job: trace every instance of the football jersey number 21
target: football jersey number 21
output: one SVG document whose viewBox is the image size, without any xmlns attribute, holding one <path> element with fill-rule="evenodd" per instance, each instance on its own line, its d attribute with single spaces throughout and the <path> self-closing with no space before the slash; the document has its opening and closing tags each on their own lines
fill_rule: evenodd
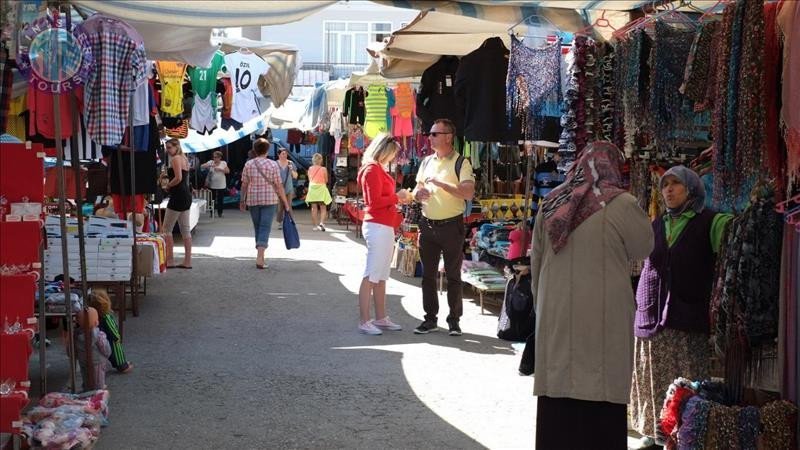
<svg viewBox="0 0 800 450">
<path fill-rule="evenodd" d="M 235 85 L 238 92 L 242 90 L 246 90 L 249 86 L 251 82 L 251 75 L 250 71 L 246 69 L 242 70 L 238 67 L 235 72 Z"/>
</svg>

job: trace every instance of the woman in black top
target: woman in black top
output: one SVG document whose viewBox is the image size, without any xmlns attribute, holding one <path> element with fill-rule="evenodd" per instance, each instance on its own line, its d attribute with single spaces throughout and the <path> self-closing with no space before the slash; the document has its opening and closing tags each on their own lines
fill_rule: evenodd
<svg viewBox="0 0 800 450">
<path fill-rule="evenodd" d="M 168 175 L 170 180 L 167 186 L 169 193 L 169 199 L 163 223 L 162 232 L 166 241 L 167 267 L 192 269 L 191 256 L 192 241 L 189 216 L 192 199 L 191 190 L 189 186 L 189 161 L 183 153 L 179 140 L 174 138 L 166 141 L 166 150 L 170 157 Z M 173 258 L 173 250 L 174 244 L 172 232 L 176 223 L 178 223 L 184 245 L 184 259 L 182 264 L 174 265 Z"/>
</svg>

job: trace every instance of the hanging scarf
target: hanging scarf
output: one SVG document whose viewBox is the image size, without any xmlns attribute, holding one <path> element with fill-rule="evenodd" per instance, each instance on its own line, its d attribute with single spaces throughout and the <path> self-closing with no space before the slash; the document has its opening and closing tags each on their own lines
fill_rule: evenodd
<svg viewBox="0 0 800 450">
<path fill-rule="evenodd" d="M 745 0 L 741 36 L 741 60 L 739 64 L 738 85 L 738 96 L 736 116 L 736 137 L 734 151 L 733 166 L 737 175 L 734 192 L 737 198 L 748 193 L 757 176 L 763 171 L 762 162 L 764 151 L 764 127 L 766 116 L 764 105 L 764 51 L 765 43 L 764 4 L 763 0 Z"/>
<path fill-rule="evenodd" d="M 781 215 L 774 211 L 775 203 L 770 199 L 759 199 L 728 225 L 718 257 L 716 284 L 710 306 L 710 317 L 714 334 L 714 343 L 718 354 L 726 356 L 725 379 L 731 389 L 732 401 L 739 402 L 745 382 L 756 373 L 762 348 L 771 344 L 778 334 L 780 282 L 780 258 L 783 234 L 783 221 Z"/>
<path fill-rule="evenodd" d="M 711 64 L 713 56 L 712 52 L 718 27 L 718 22 L 713 21 L 702 24 L 700 29 L 696 34 L 686 66 L 683 83 L 680 88 L 680 92 L 684 94 L 695 103 L 694 110 L 698 111 L 706 109 L 709 105 L 706 101 L 706 87 L 709 82 Z"/>
<path fill-rule="evenodd" d="M 598 141 L 587 145 L 578 160 L 568 172 L 564 183 L 549 193 L 543 202 L 541 207 L 546 229 L 552 243 L 554 252 L 557 253 L 566 245 L 569 235 L 584 221 L 607 205 L 614 198 L 625 191 L 622 187 L 622 181 L 620 172 L 623 161 L 622 154 L 614 144 L 606 141 Z"/>
<path fill-rule="evenodd" d="M 652 80 L 652 94 L 649 106 L 654 125 L 653 129 L 656 142 L 659 146 L 673 147 L 675 139 L 690 140 L 694 122 L 694 115 L 693 106 L 687 98 L 678 91 L 683 81 L 685 68 L 694 37 L 694 31 L 677 29 L 658 20 L 655 25 L 655 41 L 652 59 L 654 64 L 652 70 L 654 76 Z"/>
<path fill-rule="evenodd" d="M 659 184 L 659 190 L 663 189 L 663 186 L 666 176 L 673 176 L 677 178 L 686 189 L 688 194 L 686 202 L 678 207 L 673 209 L 667 208 L 668 213 L 674 217 L 678 216 L 689 209 L 693 210 L 696 214 L 701 214 L 705 207 L 705 200 L 706 194 L 704 186 L 698 175 L 693 171 L 680 164 L 671 168 L 664 173 L 661 178 Z"/>
<path fill-rule="evenodd" d="M 714 100 L 714 110 L 712 114 L 712 133 L 714 144 L 714 149 L 712 156 L 713 178 L 714 182 L 713 193 L 713 204 L 716 209 L 722 211 L 730 211 L 734 200 L 727 198 L 729 190 L 729 181 L 733 175 L 729 173 L 731 169 L 727 166 L 725 157 L 727 153 L 726 140 L 726 119 L 728 79 L 730 75 L 728 62 L 731 56 L 731 39 L 735 14 L 737 7 L 733 2 L 724 8 L 717 35 L 716 59 L 712 69 L 716 75 L 715 84 L 708 97 Z"/>
<path fill-rule="evenodd" d="M 794 1 L 784 1 L 781 5 L 777 17 L 777 23 L 781 34 L 783 45 L 782 102 L 781 119 L 788 152 L 788 170 L 792 184 L 800 177 L 800 2 Z"/>
</svg>

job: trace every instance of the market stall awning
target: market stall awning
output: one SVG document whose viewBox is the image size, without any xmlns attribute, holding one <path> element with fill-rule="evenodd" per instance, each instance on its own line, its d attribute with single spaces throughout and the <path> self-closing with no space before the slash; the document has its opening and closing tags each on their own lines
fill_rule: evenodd
<svg viewBox="0 0 800 450">
<path fill-rule="evenodd" d="M 496 8 L 514 8 L 525 13 L 525 15 L 533 14 L 535 9 L 547 8 L 587 10 L 630 11 L 651 6 L 672 3 L 677 7 L 680 6 L 680 1 L 644 0 L 503 0 L 502 2 L 494 0 L 467 0 L 445 1 L 421 0 L 373 0 L 374 2 L 390 6 L 422 10 L 433 9 L 440 12 L 490 20 L 503 13 Z M 692 6 L 703 10 L 711 8 L 725 8 L 717 0 L 692 0 Z M 689 7 L 680 7 L 684 10 L 689 10 Z"/>
<path fill-rule="evenodd" d="M 125 21 L 137 30 L 143 38 L 147 56 L 149 60 L 177 61 L 200 67 L 205 67 L 209 65 L 218 47 L 211 42 L 211 29 L 176 26 L 166 27 L 162 24 L 129 20 Z"/>
<path fill-rule="evenodd" d="M 186 0 L 179 1 L 144 0 L 72 0 L 76 4 L 100 12 L 127 20 L 143 21 L 173 26 L 180 26 L 214 28 L 273 25 L 298 21 L 335 3 L 335 0 L 291 1 L 254 0 L 245 2 L 233 1 Z"/>
</svg>

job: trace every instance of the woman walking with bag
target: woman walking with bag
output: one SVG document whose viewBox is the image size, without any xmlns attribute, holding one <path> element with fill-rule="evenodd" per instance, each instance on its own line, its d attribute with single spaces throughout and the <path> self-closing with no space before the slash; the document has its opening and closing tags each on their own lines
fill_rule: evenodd
<svg viewBox="0 0 800 450">
<path fill-rule="evenodd" d="M 328 172 L 326 168 L 322 166 L 323 158 L 320 153 L 315 153 L 312 158 L 313 166 L 308 169 L 309 185 L 306 197 L 306 203 L 310 205 L 314 230 L 325 231 L 324 223 L 327 215 L 327 206 L 333 201 L 327 186 L 328 180 Z"/>
<path fill-rule="evenodd" d="M 291 203 L 295 196 L 294 180 L 299 176 L 293 162 L 288 159 L 288 150 L 284 148 L 280 148 L 278 160 L 277 160 L 280 170 L 280 175 L 288 202 Z M 279 203 L 276 217 L 276 221 L 278 224 L 278 230 L 282 229 L 282 225 L 285 211 L 282 204 Z"/>
<path fill-rule="evenodd" d="M 364 334 L 375 335 L 383 334 L 381 329 L 398 331 L 403 328 L 390 320 L 385 311 L 386 291 L 386 281 L 389 277 L 396 225 L 399 221 L 399 214 L 396 207 L 398 203 L 407 203 L 411 198 L 409 192 L 405 189 L 395 192 L 395 181 L 387 171 L 387 167 L 396 156 L 398 148 L 393 137 L 385 133 L 379 133 L 364 152 L 364 162 L 358 174 L 358 182 L 362 189 L 365 203 L 365 215 L 362 229 L 367 245 L 367 262 L 359 292 L 360 322 L 359 331 Z M 370 296 L 374 301 L 376 320 L 370 320 Z"/>
<path fill-rule="evenodd" d="M 192 253 L 192 240 L 189 217 L 192 203 L 192 196 L 189 184 L 189 161 L 183 153 L 179 139 L 172 138 L 166 142 L 165 147 L 170 157 L 168 173 L 169 181 L 166 186 L 169 193 L 169 199 L 161 230 L 165 238 L 167 267 L 173 268 L 192 269 L 191 259 Z M 174 265 L 173 259 L 174 243 L 172 233 L 176 223 L 178 223 L 184 246 L 184 259 L 182 264 Z"/>
<path fill-rule="evenodd" d="M 242 174 L 242 183 L 240 205 L 241 212 L 249 209 L 254 228 L 257 252 L 256 265 L 257 269 L 266 269 L 264 254 L 268 244 L 272 221 L 276 211 L 279 200 L 287 211 L 291 211 L 291 205 L 288 203 L 280 177 L 280 170 L 277 162 L 267 158 L 269 144 L 264 138 L 258 138 L 253 145 L 256 156 L 245 164 Z"/>
</svg>

